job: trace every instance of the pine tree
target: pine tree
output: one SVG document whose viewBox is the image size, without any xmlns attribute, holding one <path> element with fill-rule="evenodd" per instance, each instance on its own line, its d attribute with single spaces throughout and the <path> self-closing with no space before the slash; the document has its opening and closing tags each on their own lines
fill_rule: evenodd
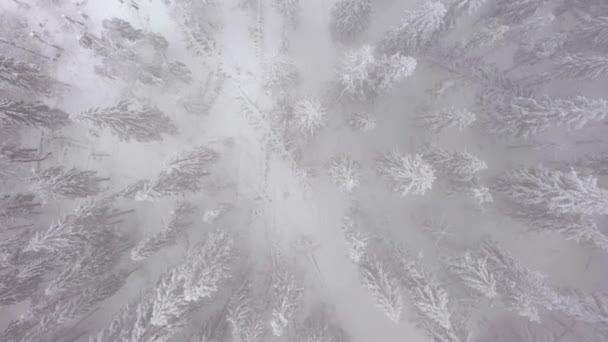
<svg viewBox="0 0 608 342">
<path fill-rule="evenodd" d="M 582 16 L 580 23 L 574 32 L 573 43 L 577 45 L 581 44 L 602 49 L 608 48 L 608 16 Z"/>
<path fill-rule="evenodd" d="M 372 9 L 370 0 L 340 0 L 334 4 L 331 15 L 330 29 L 335 40 L 344 42 L 349 41 L 354 39 L 367 29 L 370 23 L 371 13 Z"/>
<path fill-rule="evenodd" d="M 358 229 L 357 223 L 358 213 L 356 208 L 351 208 L 347 214 L 342 219 L 341 228 L 344 240 L 348 250 L 348 256 L 350 260 L 356 264 L 362 263 L 365 253 L 370 242 L 370 237 L 365 233 Z"/>
<path fill-rule="evenodd" d="M 565 239 L 573 241 L 577 243 L 583 243 L 594 246 L 603 251 L 608 253 L 608 236 L 600 230 L 596 223 L 591 219 L 582 215 L 574 214 L 561 214 L 549 213 L 540 208 L 529 206 L 515 206 L 512 210 L 508 210 L 508 214 L 528 226 L 531 231 L 546 232 L 554 232 L 562 235 Z"/>
<path fill-rule="evenodd" d="M 540 314 L 539 310 L 544 307 L 549 310 L 555 309 L 556 304 L 559 304 L 560 298 L 545 282 L 544 276 L 525 267 L 504 250 L 493 240 L 484 237 L 479 248 L 480 257 L 485 258 L 488 263 L 488 267 L 496 279 L 497 283 L 497 291 L 502 302 L 506 305 L 508 309 L 533 322 L 540 322 Z"/>
<path fill-rule="evenodd" d="M 316 304 L 303 322 L 296 327 L 296 342 L 343 342 L 348 340 L 346 333 L 336 324 L 325 306 L 320 304 Z"/>
<path fill-rule="evenodd" d="M 310 138 L 317 134 L 319 130 L 325 126 L 327 113 L 319 100 L 313 99 L 304 99 L 306 100 L 301 100 L 295 103 L 293 107 L 293 124 L 302 135 L 306 138 Z"/>
<path fill-rule="evenodd" d="M 0 306 L 14 305 L 23 301 L 33 296 L 44 282 L 44 276 L 54 268 L 55 262 L 49 258 L 40 258 L 28 262 L 19 269 L 14 269 L 7 273 L 0 275 Z"/>
<path fill-rule="evenodd" d="M 440 341 L 460 341 L 458 329 L 453 323 L 454 319 L 449 307 L 449 299 L 448 294 L 434 275 L 428 272 L 419 264 L 419 259 L 412 257 L 401 245 L 394 243 L 389 243 L 392 257 L 398 266 L 399 273 L 399 280 L 406 290 L 412 306 L 415 308 L 417 324 L 426 331 L 429 336 Z"/>
<path fill-rule="evenodd" d="M 59 129 L 69 124 L 70 122 L 68 114 L 60 110 L 49 107 L 41 103 L 28 103 L 21 101 L 2 100 L 0 103 L 0 127 L 8 128 L 21 126 L 36 127 L 51 129 Z"/>
<path fill-rule="evenodd" d="M 292 266 L 282 255 L 278 254 L 274 256 L 274 265 L 271 277 L 271 313 L 270 324 L 273 335 L 279 337 L 284 335 L 287 328 L 294 319 L 294 317 L 301 304 L 300 302 L 302 298 L 304 289 L 300 287 Z"/>
<path fill-rule="evenodd" d="M 426 129 L 435 134 L 438 134 L 449 128 L 454 127 L 461 131 L 468 127 L 477 120 L 477 116 L 473 113 L 465 109 L 460 109 L 452 107 L 448 107 L 435 111 L 424 111 L 416 117 L 415 122 L 418 126 Z"/>
<path fill-rule="evenodd" d="M 379 47 L 382 52 L 390 54 L 398 53 L 409 54 L 413 54 L 428 47 L 428 46 L 442 29 L 447 10 L 444 4 L 438 1 L 431 1 L 425 3 L 421 8 L 411 11 L 406 14 L 399 27 L 388 32 Z"/>
<path fill-rule="evenodd" d="M 97 195 L 103 191 L 101 187 L 103 182 L 109 181 L 109 178 L 98 177 L 96 171 L 86 170 L 80 170 L 76 168 L 67 168 L 60 166 L 47 168 L 41 171 L 29 179 L 30 185 L 30 189 L 42 199 L 44 203 L 54 199 L 66 198 L 70 199 L 83 198 Z"/>
<path fill-rule="evenodd" d="M 431 165 L 438 175 L 442 175 L 456 182 L 464 183 L 472 181 L 477 173 L 488 168 L 487 164 L 475 156 L 467 152 L 450 151 L 437 147 L 432 146 L 423 155 L 423 159 Z"/>
<path fill-rule="evenodd" d="M 73 213 L 64 216 L 58 222 L 53 224 L 46 230 L 35 232 L 24 247 L 24 251 L 28 251 L 42 253 L 47 253 L 61 259 L 70 258 L 74 255 L 81 255 L 86 251 L 86 247 L 100 242 L 99 238 L 103 237 L 106 233 L 112 229 L 116 224 L 120 222 L 121 216 L 126 215 L 128 212 L 118 210 L 113 208 L 108 201 L 97 201 L 84 203 L 76 208 Z"/>
<path fill-rule="evenodd" d="M 403 299 L 401 295 L 401 290 L 398 278 L 383 262 L 371 256 L 366 256 L 360 265 L 360 271 L 363 283 L 371 293 L 375 300 L 377 307 L 383 310 L 389 319 L 396 323 L 400 322 L 403 306 Z"/>
<path fill-rule="evenodd" d="M 541 166 L 520 168 L 507 173 L 497 181 L 496 188 L 499 192 L 503 193 L 518 204 L 525 206 L 536 206 L 544 209 L 554 214 L 577 214 L 588 215 L 608 213 L 608 192 L 597 185 L 597 179 L 592 176 L 582 177 L 573 169 L 568 172 L 553 170 Z"/>
<path fill-rule="evenodd" d="M 289 24 L 294 28 L 296 28 L 298 24 L 299 20 L 300 4 L 300 0 L 274 0 L 274 5 L 283 17 L 284 22 Z"/>
<path fill-rule="evenodd" d="M 267 332 L 266 323 L 259 307 L 254 299 L 252 285 L 247 279 L 239 286 L 229 300 L 227 312 L 227 320 L 231 326 L 232 334 L 233 339 L 245 342 L 261 342 L 266 336 Z"/>
<path fill-rule="evenodd" d="M 291 60 L 286 56 L 281 54 L 279 55 L 272 56 L 264 63 L 263 84 L 264 88 L 273 94 L 280 95 L 288 94 L 290 90 L 299 84 L 301 80 L 301 76 L 299 70 Z"/>
<path fill-rule="evenodd" d="M 133 261 L 140 262 L 146 259 L 163 248 L 175 244 L 179 235 L 183 230 L 191 225 L 191 222 L 186 221 L 185 217 L 189 215 L 194 211 L 194 207 L 188 203 L 182 202 L 177 205 L 175 209 L 171 213 L 171 218 L 169 224 L 157 233 L 139 242 L 131 251 L 131 258 Z"/>
<path fill-rule="evenodd" d="M 41 208 L 41 203 L 37 202 L 33 194 L 16 193 L 18 194 L 7 194 L 0 198 L 0 223 L 7 223 L 21 218 L 28 219 L 38 214 L 37 209 Z"/>
<path fill-rule="evenodd" d="M 539 82 L 556 79 L 594 79 L 608 75 L 608 58 L 601 55 L 591 55 L 579 53 L 572 53 L 561 56 L 557 59 L 553 68 L 550 72 L 540 77 Z"/>
<path fill-rule="evenodd" d="M 329 164 L 327 173 L 332 183 L 333 183 L 343 192 L 349 193 L 360 186 L 361 172 L 361 165 L 357 162 L 344 155 L 339 155 L 331 159 Z"/>
<path fill-rule="evenodd" d="M 498 296 L 497 289 L 497 281 L 492 272 L 488 267 L 488 263 L 487 259 L 479 256 L 468 250 L 461 256 L 456 257 L 450 256 L 441 258 L 444 264 L 449 272 L 456 277 L 468 287 L 485 297 L 491 299 Z"/>
<path fill-rule="evenodd" d="M 378 164 L 377 168 L 378 174 L 390 182 L 392 190 L 404 197 L 411 193 L 418 195 L 423 195 L 432 188 L 433 183 L 435 180 L 435 172 L 431 165 L 425 162 L 420 154 L 413 155 L 402 155 L 396 148 L 390 152 L 385 153 L 378 158 Z"/>
<path fill-rule="evenodd" d="M 205 146 L 197 146 L 191 149 L 182 151 L 175 154 L 165 161 L 165 167 L 164 171 L 168 174 L 172 174 L 201 176 L 208 175 L 208 168 L 219 161 L 219 154 L 215 151 Z"/>
<path fill-rule="evenodd" d="M 548 0 L 514 0 L 507 2 L 501 2 L 497 4 L 492 13 L 487 18 L 496 19 L 505 24 L 510 25 L 517 25 L 535 14 Z"/>
<path fill-rule="evenodd" d="M 484 130 L 491 134 L 509 138 L 530 138 L 546 131 L 551 127 L 563 127 L 569 130 L 578 130 L 595 121 L 604 121 L 608 116 L 608 102 L 603 99 L 589 99 L 583 96 L 567 99 L 554 98 L 546 96 L 536 98 L 528 97 L 498 98 L 493 107 L 488 110 L 489 114 L 484 119 L 482 123 Z"/>
<path fill-rule="evenodd" d="M 40 68 L 32 64 L 28 64 L 5 56 L 0 56 L 0 83 L 9 85 L 11 86 L 43 95 L 51 95 L 66 87 L 65 86 L 44 73 Z"/>
<path fill-rule="evenodd" d="M 177 128 L 172 120 L 156 108 L 150 107 L 145 105 L 135 109 L 135 105 L 132 101 L 126 100 L 121 100 L 111 107 L 105 108 L 96 107 L 74 116 L 72 120 L 88 122 L 100 129 L 107 129 L 120 140 L 125 142 L 136 141 L 140 142 L 163 141 L 163 135 L 175 135 L 177 132 Z"/>
<path fill-rule="evenodd" d="M 338 80 L 341 90 L 341 94 L 346 95 L 363 100 L 367 99 L 370 100 L 380 95 L 389 91 L 405 78 L 412 75 L 417 65 L 416 59 L 397 53 L 390 55 L 383 54 L 377 57 L 373 47 L 369 45 L 364 45 L 363 47 L 347 52 L 344 57 L 338 73 Z"/>
<path fill-rule="evenodd" d="M 91 337 L 89 341 L 106 342 L 121 340 L 127 340 L 135 342 L 154 341 L 167 341 L 185 326 L 192 312 L 201 306 L 205 299 L 210 299 L 216 294 L 222 281 L 228 278 L 234 252 L 234 244 L 232 238 L 227 234 L 221 231 L 215 231 L 208 234 L 207 239 L 190 250 L 184 263 L 170 269 L 163 274 L 154 287 L 145 293 L 137 300 L 123 309 L 109 326 Z"/>
<path fill-rule="evenodd" d="M 373 115 L 364 113 L 354 113 L 349 120 L 349 125 L 353 131 L 358 132 L 365 133 L 370 132 L 376 129 L 377 125 L 377 120 Z"/>
</svg>

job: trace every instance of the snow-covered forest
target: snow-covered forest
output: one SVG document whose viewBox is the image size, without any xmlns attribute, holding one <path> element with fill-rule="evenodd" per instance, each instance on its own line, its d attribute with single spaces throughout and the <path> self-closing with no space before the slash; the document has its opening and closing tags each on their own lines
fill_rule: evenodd
<svg viewBox="0 0 608 342">
<path fill-rule="evenodd" d="M 432 341 L 443 342 L 608 342 L 608 13 L 607 0 L 0 0 L 0 342 L 261 342 L 265 341 L 316 342 Z"/>
</svg>

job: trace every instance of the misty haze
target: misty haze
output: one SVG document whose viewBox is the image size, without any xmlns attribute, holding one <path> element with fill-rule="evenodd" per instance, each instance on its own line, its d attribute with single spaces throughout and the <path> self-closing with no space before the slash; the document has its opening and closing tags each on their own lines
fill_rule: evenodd
<svg viewBox="0 0 608 342">
<path fill-rule="evenodd" d="M 608 342 L 608 0 L 0 0 L 0 342 Z"/>
</svg>

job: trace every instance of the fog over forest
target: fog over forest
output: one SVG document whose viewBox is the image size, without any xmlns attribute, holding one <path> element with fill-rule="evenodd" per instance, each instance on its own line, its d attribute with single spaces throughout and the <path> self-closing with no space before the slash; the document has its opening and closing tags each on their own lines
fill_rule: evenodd
<svg viewBox="0 0 608 342">
<path fill-rule="evenodd" d="M 608 0 L 0 0 L 0 342 L 608 342 Z"/>
</svg>

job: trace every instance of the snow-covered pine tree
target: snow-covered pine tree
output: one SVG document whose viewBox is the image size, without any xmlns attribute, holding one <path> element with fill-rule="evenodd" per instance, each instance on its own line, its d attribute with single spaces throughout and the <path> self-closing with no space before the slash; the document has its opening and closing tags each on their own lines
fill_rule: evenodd
<svg viewBox="0 0 608 342">
<path fill-rule="evenodd" d="M 293 106 L 293 116 L 292 123 L 297 130 L 306 138 L 310 138 L 317 134 L 325 125 L 326 123 L 327 112 L 318 99 L 304 99 L 296 102 Z"/>
<path fill-rule="evenodd" d="M 258 304 L 255 300 L 252 293 L 253 289 L 250 280 L 245 280 L 236 290 L 229 300 L 226 318 L 230 325 L 233 339 L 245 342 L 261 342 L 266 337 L 267 333 L 266 321 Z"/>
<path fill-rule="evenodd" d="M 481 121 L 481 125 L 485 131 L 493 135 L 509 138 L 531 138 L 547 130 L 551 127 L 563 127 L 569 130 L 578 130 L 593 122 L 605 120 L 608 116 L 608 101 L 601 99 L 590 99 L 584 96 L 579 96 L 568 99 L 555 98 L 547 96 L 540 97 L 517 97 L 505 98 L 495 97 L 495 103 L 487 110 L 488 114 Z"/>
<path fill-rule="evenodd" d="M 177 132 L 177 128 L 174 122 L 166 115 L 156 108 L 145 105 L 141 106 L 136 106 L 134 102 L 127 100 L 121 100 L 111 107 L 103 108 L 96 107 L 88 110 L 77 115 L 72 116 L 72 120 L 88 122 L 99 129 L 107 129 L 120 140 L 126 142 L 135 141 L 142 142 L 159 141 L 163 140 L 163 135 L 175 135 Z"/>
<path fill-rule="evenodd" d="M 513 0 L 511 1 L 497 3 L 493 10 L 486 18 L 486 20 L 491 19 L 498 20 L 502 23 L 510 26 L 519 24 L 532 16 L 550 0 Z"/>
<path fill-rule="evenodd" d="M 64 216 L 58 222 L 53 224 L 46 230 L 37 232 L 30 237 L 28 242 L 24 247 L 24 251 L 31 252 L 46 253 L 60 259 L 73 258 L 74 255 L 80 255 L 84 253 L 87 246 L 96 244 L 100 241 L 99 238 L 114 227 L 128 211 L 120 211 L 112 207 L 108 201 L 91 201 L 83 204 L 77 207 L 74 212 Z"/>
<path fill-rule="evenodd" d="M 39 172 L 29 179 L 31 191 L 40 197 L 45 204 L 50 200 L 65 198 L 71 199 L 84 198 L 97 195 L 103 191 L 101 183 L 109 181 L 109 178 L 105 178 L 97 176 L 97 172 L 90 170 L 82 170 L 75 168 L 66 168 L 62 166 L 57 166 L 45 169 Z"/>
<path fill-rule="evenodd" d="M 7 223 L 21 218 L 28 219 L 32 218 L 33 216 L 37 214 L 37 210 L 41 207 L 41 203 L 37 202 L 34 194 L 17 193 L 15 194 L 7 194 L 0 198 L 0 223 Z"/>
<path fill-rule="evenodd" d="M 301 11 L 300 4 L 300 0 L 274 0 L 274 6 L 283 17 L 284 22 L 288 24 L 293 28 L 297 27 L 299 20 L 299 12 Z"/>
<path fill-rule="evenodd" d="M 464 283 L 464 285 L 490 300 L 498 296 L 497 289 L 497 281 L 492 272 L 489 268 L 487 259 L 468 250 L 461 256 L 446 256 L 441 259 L 448 272 Z"/>
<path fill-rule="evenodd" d="M 301 80 L 301 76 L 299 71 L 295 64 L 284 54 L 277 54 L 267 58 L 263 66 L 264 71 L 263 74 L 263 87 L 273 95 L 282 96 L 289 94 L 293 87 L 297 86 Z"/>
<path fill-rule="evenodd" d="M 58 129 L 68 125 L 70 122 L 69 115 L 63 111 L 58 109 L 52 108 L 40 102 L 28 103 L 22 101 L 0 100 L 0 127 L 8 128 L 12 128 L 20 126 L 37 127 L 51 129 Z"/>
<path fill-rule="evenodd" d="M 52 271 L 56 264 L 56 262 L 50 258 L 38 258 L 28 262 L 19 268 L 7 272 L 0 275 L 0 307 L 19 303 L 31 297 L 37 292 L 44 281 L 44 277 L 48 272 Z"/>
<path fill-rule="evenodd" d="M 600 77 L 604 77 L 608 75 L 608 57 L 597 54 L 569 53 L 557 58 L 551 71 L 536 77 L 534 81 L 536 84 L 552 80 L 586 79 L 595 79 Z"/>
<path fill-rule="evenodd" d="M 222 231 L 212 231 L 203 242 L 198 244 L 189 251 L 184 263 L 170 269 L 163 274 L 154 287 L 145 293 L 137 300 L 122 310 L 109 326 L 89 338 L 91 342 L 110 342 L 124 339 L 135 342 L 167 341 L 184 327 L 189 319 L 192 312 L 201 306 L 205 299 L 210 299 L 216 294 L 222 281 L 230 277 L 230 270 L 234 254 L 234 242 L 231 236 Z"/>
<path fill-rule="evenodd" d="M 361 165 L 356 161 L 345 155 L 338 155 L 330 160 L 327 172 L 331 182 L 335 184 L 341 192 L 349 193 L 351 192 L 360 186 L 361 178 Z"/>
<path fill-rule="evenodd" d="M 344 331 L 335 321 L 331 316 L 328 308 L 322 304 L 315 304 L 308 315 L 301 324 L 296 325 L 296 342 L 344 342 L 348 340 L 347 335 Z"/>
<path fill-rule="evenodd" d="M 444 4 L 439 1 L 430 1 L 425 3 L 422 7 L 412 11 L 407 12 L 400 25 L 396 28 L 389 31 L 380 43 L 379 48 L 383 53 L 392 54 L 396 53 L 413 54 L 426 48 L 436 37 L 443 27 L 447 10 Z"/>
<path fill-rule="evenodd" d="M 448 31 L 454 28 L 458 23 L 462 17 L 475 14 L 488 0 L 455 0 L 447 3 L 447 12 L 445 16 L 444 25 L 443 31 Z"/>
<path fill-rule="evenodd" d="M 598 16 L 584 15 L 580 17 L 580 22 L 573 34 L 572 40 L 570 44 L 574 44 L 578 46 L 584 45 L 602 50 L 608 48 L 608 16 Z"/>
<path fill-rule="evenodd" d="M 475 156 L 467 152 L 451 151 L 434 146 L 431 146 L 428 150 L 423 153 L 423 159 L 431 165 L 435 171 L 437 175 L 441 175 L 448 178 L 452 181 L 456 182 L 465 183 L 472 181 L 477 173 L 488 168 L 487 164 Z"/>
<path fill-rule="evenodd" d="M 383 154 L 377 159 L 377 170 L 379 175 L 390 182 L 392 190 L 404 197 L 411 193 L 418 195 L 424 195 L 427 191 L 431 189 L 436 177 L 435 172 L 432 166 L 423 160 L 422 155 L 418 154 L 413 155 L 402 155 L 397 148 L 391 151 Z"/>
<path fill-rule="evenodd" d="M 581 177 L 573 168 L 568 172 L 549 169 L 542 166 L 536 167 L 524 167 L 508 172 L 496 181 L 496 190 L 506 195 L 516 203 L 525 206 L 535 206 L 556 214 L 575 214 L 583 215 L 608 214 L 608 191 L 599 187 L 596 178 L 592 176 Z"/>
<path fill-rule="evenodd" d="M 270 324 L 273 335 L 279 337 L 284 335 L 288 326 L 292 323 L 299 308 L 300 308 L 304 290 L 299 284 L 299 280 L 295 274 L 293 264 L 284 256 L 277 251 L 273 258 L 273 271 L 271 275 L 271 311 Z"/>
<path fill-rule="evenodd" d="M 205 176 L 209 174 L 207 169 L 219 161 L 219 154 L 213 149 L 201 145 L 190 149 L 179 152 L 173 155 L 165 161 L 164 166 L 165 166 L 164 171 L 168 174 L 174 173 L 180 175 Z"/>
<path fill-rule="evenodd" d="M 186 219 L 195 209 L 191 204 L 184 202 L 180 202 L 172 212 L 169 224 L 157 233 L 140 241 L 131 251 L 131 258 L 133 261 L 140 262 L 145 260 L 158 251 L 163 248 L 175 244 L 181 232 L 192 224 Z"/>
<path fill-rule="evenodd" d="M 357 207 L 352 207 L 342 219 L 341 228 L 344 240 L 348 251 L 347 255 L 350 260 L 356 264 L 362 263 L 365 253 L 370 242 L 370 237 L 365 233 L 361 231 L 358 225 L 359 213 Z"/>
<path fill-rule="evenodd" d="M 357 49 L 349 51 L 345 54 L 340 67 L 337 72 L 338 82 L 341 89 L 341 95 L 346 95 L 363 100 L 367 99 L 370 100 L 381 94 L 389 91 L 405 78 L 412 75 L 417 65 L 415 58 L 396 53 L 390 55 L 384 54 L 377 56 L 375 48 L 370 45 L 365 45 Z"/>
<path fill-rule="evenodd" d="M 555 233 L 561 234 L 565 239 L 580 243 L 593 246 L 605 252 L 608 252 L 608 235 L 602 232 L 596 223 L 591 218 L 578 214 L 555 214 L 534 206 L 524 206 L 516 205 L 514 208 L 507 211 L 508 215 L 527 225 L 531 231 Z"/>
<path fill-rule="evenodd" d="M 375 300 L 377 307 L 381 309 L 392 322 L 400 323 L 403 306 L 403 300 L 401 292 L 401 288 L 398 277 L 391 269 L 391 267 L 376 257 L 371 255 L 365 255 L 359 266 L 362 282 L 371 293 Z"/>
<path fill-rule="evenodd" d="M 331 13 L 330 30 L 334 39 L 343 42 L 351 41 L 359 36 L 364 31 L 369 27 L 372 10 L 371 0 L 339 0 L 334 5 Z"/>
<path fill-rule="evenodd" d="M 419 258 L 414 257 L 399 244 L 388 242 L 391 252 L 391 257 L 398 266 L 398 275 L 400 283 L 407 291 L 409 301 L 415 310 L 416 316 L 415 321 L 420 327 L 424 329 L 433 340 L 444 341 L 467 341 L 460 335 L 467 334 L 466 327 L 461 327 L 453 323 L 456 321 L 452 315 L 449 305 L 449 297 L 447 292 L 435 276 L 424 269 L 419 262 Z"/>
<path fill-rule="evenodd" d="M 21 62 L 11 58 L 0 55 L 0 83 L 46 96 L 51 95 L 64 88 L 65 88 L 65 85 L 57 81 L 46 74 L 38 67 L 32 64 Z"/>
<path fill-rule="evenodd" d="M 358 113 L 353 114 L 350 118 L 348 122 L 351 129 L 356 132 L 366 133 L 375 130 L 377 126 L 377 122 L 376 117 L 370 114 L 366 113 Z"/>
<path fill-rule="evenodd" d="M 461 131 L 468 127 L 477 120 L 477 116 L 469 110 L 450 107 L 449 107 L 438 110 L 429 110 L 423 111 L 415 118 L 415 122 L 418 126 L 426 129 L 435 134 L 438 134 L 449 128 L 454 127 Z"/>
</svg>

